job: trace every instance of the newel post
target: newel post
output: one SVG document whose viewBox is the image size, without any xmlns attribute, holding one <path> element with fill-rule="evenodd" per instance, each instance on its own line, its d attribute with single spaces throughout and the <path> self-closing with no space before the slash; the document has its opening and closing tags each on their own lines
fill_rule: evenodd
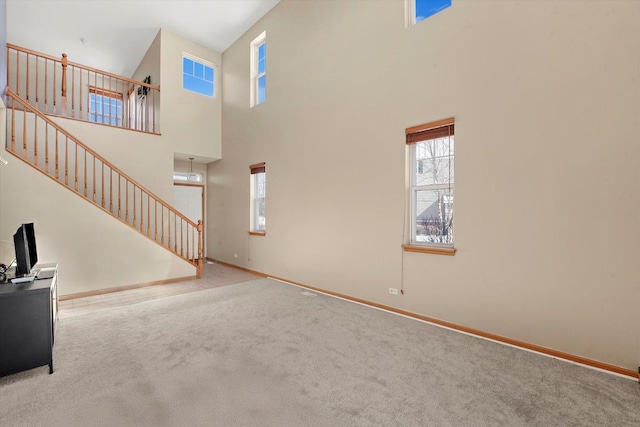
<svg viewBox="0 0 640 427">
<path fill-rule="evenodd" d="M 68 62 L 66 53 L 63 53 L 61 62 L 62 66 L 62 70 L 61 93 L 61 106 L 63 115 L 67 115 L 67 79 L 66 75 Z"/>
<path fill-rule="evenodd" d="M 203 229 L 203 225 L 201 220 L 198 220 L 197 228 L 198 232 L 198 248 L 197 271 L 197 278 L 202 278 L 203 262 L 203 235 L 202 237 Z"/>
</svg>

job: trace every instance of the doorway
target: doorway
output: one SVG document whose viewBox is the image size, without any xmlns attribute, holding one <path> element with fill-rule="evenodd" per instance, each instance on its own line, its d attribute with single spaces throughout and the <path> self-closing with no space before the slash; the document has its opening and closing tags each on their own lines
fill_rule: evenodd
<svg viewBox="0 0 640 427">
<path fill-rule="evenodd" d="M 174 183 L 174 207 L 180 212 L 192 221 L 196 223 L 202 220 L 203 228 L 203 257 L 206 245 L 204 241 L 205 237 L 204 226 L 205 228 L 204 215 L 204 185 L 180 183 Z M 182 233 L 179 227 L 177 232 Z"/>
</svg>

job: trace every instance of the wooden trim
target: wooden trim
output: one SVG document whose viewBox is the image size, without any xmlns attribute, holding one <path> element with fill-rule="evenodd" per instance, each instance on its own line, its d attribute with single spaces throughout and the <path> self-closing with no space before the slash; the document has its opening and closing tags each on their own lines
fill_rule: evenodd
<svg viewBox="0 0 640 427">
<path fill-rule="evenodd" d="M 104 96 L 122 101 L 124 101 L 124 97 L 122 93 L 106 89 L 99 88 L 94 86 L 89 86 L 89 94 L 93 93 L 97 95 Z"/>
<path fill-rule="evenodd" d="M 149 135 L 161 136 L 162 134 L 160 132 L 140 130 L 141 129 L 136 129 L 124 126 L 115 126 L 108 124 L 97 122 L 89 122 L 93 125 L 101 126 L 105 126 L 114 129 L 119 129 L 132 132 L 137 132 Z M 50 116 L 64 119 L 78 121 L 87 123 L 87 120 L 80 118 L 51 113 L 46 113 L 46 116 Z M 15 109 L 18 110 L 18 108 Z"/>
<path fill-rule="evenodd" d="M 431 317 L 426 316 L 362 299 L 289 280 L 248 269 L 227 263 L 210 259 L 211 260 L 227 266 L 256 274 L 263 277 L 271 278 L 322 293 L 376 308 L 454 330 L 520 348 L 594 368 L 610 372 L 640 380 L 640 373 L 632 370 L 576 355 L 537 345 L 468 327 Z"/>
<path fill-rule="evenodd" d="M 253 270 L 243 267 L 221 261 L 208 257 L 206 257 L 205 260 L 220 264 L 240 270 L 254 274 L 261 277 L 265 278 L 269 277 L 266 274 Z"/>
<path fill-rule="evenodd" d="M 265 162 L 261 162 L 263 163 L 254 164 L 249 166 L 250 170 L 251 175 L 255 174 L 262 173 L 266 172 L 266 167 Z"/>
<path fill-rule="evenodd" d="M 178 278 L 155 281 L 132 285 L 128 285 L 116 287 L 97 290 L 89 291 L 66 295 L 59 296 L 60 301 L 70 300 L 80 298 L 105 294 L 129 290 L 152 286 L 168 284 L 185 281 L 195 280 L 197 276 L 187 276 Z"/>
<path fill-rule="evenodd" d="M 420 132 L 431 129 L 448 125 L 454 124 L 454 118 L 445 119 L 416 126 L 405 129 L 405 134 L 409 134 L 413 133 Z"/>
<path fill-rule="evenodd" d="M 425 253 L 436 254 L 441 255 L 454 256 L 457 250 L 457 249 L 453 248 L 443 247 L 432 247 L 413 245 L 406 244 L 402 246 L 405 252 Z"/>
<path fill-rule="evenodd" d="M 129 78 L 104 71 L 69 61 L 67 61 L 67 65 L 79 68 L 84 70 L 114 78 L 138 85 L 145 86 L 151 89 L 154 89 L 160 91 L 160 86 L 150 84 L 134 80 Z M 7 48 L 54 61 L 61 64 L 60 58 L 41 53 L 14 45 L 7 42 Z"/>
<path fill-rule="evenodd" d="M 262 163 L 257 163 L 249 166 L 250 169 L 252 169 L 264 167 L 266 166 L 265 162 L 260 162 Z"/>
<path fill-rule="evenodd" d="M 193 227 L 197 227 L 197 224 L 192 221 L 176 210 L 170 205 L 165 203 L 162 199 L 146 188 L 131 178 L 125 173 L 87 146 L 78 139 L 65 130 L 59 125 L 54 122 L 41 112 L 17 95 L 7 87 L 6 90 L 7 95 L 22 104 L 25 109 L 33 113 L 51 125 L 59 132 L 68 138 L 72 139 L 76 144 L 80 146 L 90 154 L 95 157 L 119 175 L 126 178 L 132 184 L 143 190 L 149 195 L 157 200 L 171 212 L 184 220 Z"/>
<path fill-rule="evenodd" d="M 249 231 L 248 233 L 249 235 L 258 236 L 266 236 L 266 232 L 254 231 Z"/>
</svg>

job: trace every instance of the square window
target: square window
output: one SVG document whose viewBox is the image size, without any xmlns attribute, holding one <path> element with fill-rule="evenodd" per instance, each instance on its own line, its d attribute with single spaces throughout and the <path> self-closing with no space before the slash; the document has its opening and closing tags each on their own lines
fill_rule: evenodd
<svg viewBox="0 0 640 427">
<path fill-rule="evenodd" d="M 193 57 L 186 57 L 187 54 L 183 54 L 183 88 L 206 96 L 213 97 L 215 96 L 215 69 L 213 65 L 207 61 Z"/>
</svg>

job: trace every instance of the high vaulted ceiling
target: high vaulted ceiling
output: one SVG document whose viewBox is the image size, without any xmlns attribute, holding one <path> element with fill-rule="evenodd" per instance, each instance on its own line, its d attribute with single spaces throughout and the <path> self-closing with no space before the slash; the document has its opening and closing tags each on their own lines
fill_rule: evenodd
<svg viewBox="0 0 640 427">
<path fill-rule="evenodd" d="M 128 77 L 134 72 L 160 28 L 168 30 L 221 53 L 281 0 L 7 0 L 7 42 L 56 57 L 67 52 L 69 60 Z"/>
</svg>

